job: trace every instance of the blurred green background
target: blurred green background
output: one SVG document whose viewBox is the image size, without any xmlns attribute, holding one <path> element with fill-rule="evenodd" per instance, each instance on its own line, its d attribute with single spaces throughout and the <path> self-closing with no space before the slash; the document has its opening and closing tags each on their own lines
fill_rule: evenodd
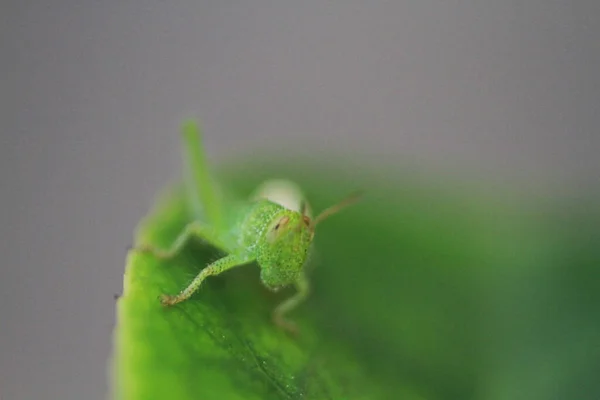
<svg viewBox="0 0 600 400">
<path fill-rule="evenodd" d="M 368 195 L 356 209 L 323 225 L 316 239 L 322 265 L 314 270 L 315 296 L 310 300 L 320 311 L 320 323 L 330 331 L 355 343 L 363 359 L 373 371 L 416 385 L 432 398 L 483 399 L 600 399 L 600 317 L 600 210 L 597 191 L 564 198 L 538 196 L 509 187 L 494 187 L 454 178 L 404 176 L 357 166 L 331 163 L 320 165 L 262 165 L 253 169 L 237 168 L 234 181 L 245 190 L 250 190 L 250 183 L 266 178 L 275 170 L 300 182 L 318 211 L 358 185 L 365 185 Z"/>
</svg>

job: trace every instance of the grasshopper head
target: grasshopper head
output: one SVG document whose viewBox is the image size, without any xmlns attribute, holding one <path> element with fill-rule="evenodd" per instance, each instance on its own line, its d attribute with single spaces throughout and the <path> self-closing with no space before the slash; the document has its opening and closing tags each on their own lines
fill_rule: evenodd
<svg viewBox="0 0 600 400">
<path fill-rule="evenodd" d="M 311 229 L 310 220 L 298 212 L 284 209 L 271 220 L 264 234 L 257 259 L 261 267 L 261 279 L 268 288 L 276 290 L 283 286 L 293 283 L 301 272 L 314 236 L 314 230 Z"/>
<path fill-rule="evenodd" d="M 306 214 L 306 203 L 302 203 L 300 211 L 289 210 L 284 208 L 272 218 L 260 241 L 257 260 L 261 267 L 261 279 L 265 286 L 275 291 L 294 282 L 302 271 L 313 240 L 317 224 L 326 218 L 358 200 L 358 193 L 347 198 L 343 201 L 323 211 L 313 221 Z"/>
</svg>

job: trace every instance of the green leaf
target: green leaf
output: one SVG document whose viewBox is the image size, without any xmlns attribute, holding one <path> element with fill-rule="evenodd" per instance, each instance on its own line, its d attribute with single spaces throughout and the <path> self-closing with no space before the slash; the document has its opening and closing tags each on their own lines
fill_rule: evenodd
<svg viewBox="0 0 600 400">
<path fill-rule="evenodd" d="M 165 310 L 157 301 L 160 293 L 176 293 L 208 263 L 221 255 L 201 242 L 190 243 L 182 254 L 171 261 L 159 261 L 148 255 L 129 253 L 122 296 L 119 300 L 113 364 L 114 396 L 120 399 L 389 399 L 496 398 L 533 398 L 546 390 L 529 381 L 529 391 L 517 391 L 524 384 L 510 374 L 522 348 L 518 340 L 548 330 L 547 320 L 528 327 L 527 335 L 509 327 L 529 320 L 530 315 L 513 315 L 515 297 L 525 284 L 529 290 L 548 288 L 534 280 L 556 265 L 551 257 L 570 255 L 574 251 L 564 239 L 558 247 L 546 220 L 531 216 L 531 207 L 512 196 L 485 193 L 453 183 L 449 184 L 364 172 L 357 175 L 346 163 L 343 168 L 274 161 L 270 163 L 244 163 L 220 172 L 219 178 L 231 196 L 245 196 L 264 179 L 284 176 L 302 185 L 316 213 L 357 188 L 368 192 L 364 200 L 321 225 L 314 240 L 319 257 L 310 274 L 314 292 L 307 302 L 289 316 L 300 326 L 300 338 L 292 339 L 271 324 L 271 310 L 292 291 L 272 294 L 260 285 L 257 265 L 243 266 L 208 279 L 190 300 Z M 167 190 L 138 228 L 135 241 L 167 247 L 190 218 L 190 212 L 178 188 Z M 535 351 L 545 356 L 569 341 L 567 336 Z M 521 306 L 538 314 L 547 310 L 521 294 Z M 589 364 L 590 358 L 581 357 L 573 368 Z M 598 324 L 579 324 L 591 332 Z M 523 373 L 533 374 L 538 370 L 533 366 Z M 575 259 L 564 268 L 579 265 Z M 590 246 L 590 257 L 598 252 Z M 555 366 L 565 360 L 557 357 Z"/>
</svg>

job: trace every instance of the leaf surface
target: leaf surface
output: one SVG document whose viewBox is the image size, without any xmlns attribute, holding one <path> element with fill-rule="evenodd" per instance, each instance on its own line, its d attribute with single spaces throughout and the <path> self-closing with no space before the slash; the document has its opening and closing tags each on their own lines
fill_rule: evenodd
<svg viewBox="0 0 600 400">
<path fill-rule="evenodd" d="M 114 357 L 114 395 L 120 399 L 377 399 L 514 398 L 523 384 L 511 374 L 523 349 L 520 340 L 543 334 L 550 325 L 540 316 L 549 310 L 521 288 L 525 286 L 553 298 L 556 281 L 533 278 L 546 273 L 560 274 L 569 268 L 584 266 L 584 261 L 567 258 L 575 251 L 570 240 L 553 235 L 548 219 L 531 217 L 523 204 L 494 196 L 479 196 L 470 190 L 433 184 L 428 186 L 414 180 L 375 180 L 372 176 L 347 174 L 340 170 L 273 162 L 222 170 L 220 178 L 230 195 L 245 197 L 264 179 L 273 178 L 272 171 L 300 183 L 316 213 L 358 188 L 367 191 L 366 199 L 320 225 L 315 238 L 317 257 L 310 274 L 313 291 L 308 301 L 289 316 L 300 326 L 300 336 L 294 340 L 271 324 L 271 310 L 293 290 L 273 294 L 260 285 L 258 265 L 250 264 L 208 279 L 190 300 L 171 308 L 163 308 L 157 299 L 161 293 L 176 294 L 207 264 L 223 255 L 201 242 L 191 242 L 179 256 L 162 262 L 146 254 L 128 254 L 123 295 L 118 301 Z M 137 230 L 135 241 L 167 247 L 192 217 L 179 189 L 167 189 Z M 566 335 L 539 348 L 532 356 L 557 354 L 557 369 L 565 360 L 570 336 Z M 536 394 L 547 394 L 546 387 L 535 384 L 538 370 L 532 367 L 523 372 L 532 376 L 523 398 L 536 398 Z M 596 290 L 579 274 L 571 286 L 587 285 L 591 297 L 599 299 Z M 581 354 L 572 368 L 589 365 L 591 358 Z M 570 319 L 593 333 L 599 325 Z M 589 303 L 565 303 L 566 310 L 580 310 Z M 517 296 L 526 314 L 513 313 Z M 591 246 L 580 260 L 598 256 Z M 562 256 L 564 265 L 551 257 Z M 527 333 L 514 327 L 527 327 Z"/>
</svg>

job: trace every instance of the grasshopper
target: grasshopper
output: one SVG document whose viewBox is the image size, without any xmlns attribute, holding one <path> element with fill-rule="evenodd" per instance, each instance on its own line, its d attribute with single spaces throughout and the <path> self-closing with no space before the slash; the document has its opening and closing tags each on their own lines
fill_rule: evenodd
<svg viewBox="0 0 600 400">
<path fill-rule="evenodd" d="M 315 218 L 311 217 L 308 203 L 299 190 L 294 191 L 294 183 L 283 181 L 268 181 L 260 187 L 255 196 L 228 209 L 218 200 L 216 188 L 209 173 L 202 141 L 202 134 L 197 122 L 186 119 L 181 128 L 184 157 L 187 161 L 187 186 L 193 198 L 192 204 L 196 210 L 202 209 L 206 222 L 195 219 L 188 223 L 169 248 L 161 249 L 145 244 L 134 247 L 133 250 L 148 253 L 160 259 L 170 259 L 178 254 L 191 238 L 197 238 L 221 250 L 227 255 L 211 263 L 201 270 L 188 286 L 175 295 L 162 294 L 159 301 L 165 306 L 171 306 L 189 299 L 200 287 L 206 278 L 217 275 L 235 267 L 255 263 L 260 267 L 260 279 L 267 290 L 276 291 L 290 285 L 295 285 L 296 293 L 275 308 L 272 315 L 274 324 L 291 333 L 297 333 L 296 324 L 286 319 L 286 315 L 306 299 L 310 291 L 310 285 L 304 268 L 312 246 L 316 227 L 325 219 L 358 200 L 363 193 L 357 192 L 323 211 Z"/>
</svg>

